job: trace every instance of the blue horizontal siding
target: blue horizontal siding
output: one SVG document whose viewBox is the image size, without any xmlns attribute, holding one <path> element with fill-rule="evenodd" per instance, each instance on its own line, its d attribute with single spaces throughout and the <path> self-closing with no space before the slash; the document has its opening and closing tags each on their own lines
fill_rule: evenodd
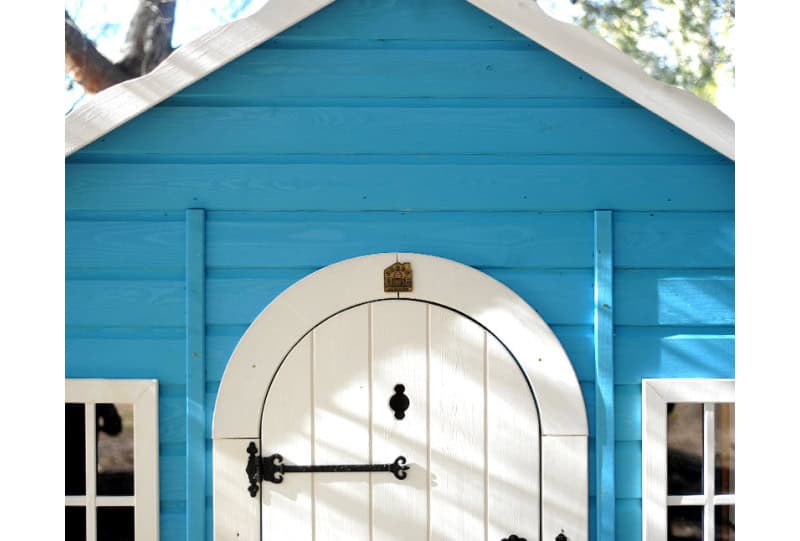
<svg viewBox="0 0 800 541">
<path fill-rule="evenodd" d="M 640 270 L 619 270 L 615 270 L 615 325 L 645 326 L 662 325 L 680 326 L 684 325 L 732 326 L 734 322 L 734 274 L 732 269 L 702 270 L 668 269 Z"/>
<path fill-rule="evenodd" d="M 616 497 L 619 499 L 640 499 L 642 495 L 641 482 L 641 473 L 642 459 L 641 442 L 635 441 L 617 441 L 615 447 L 615 453 L 616 475 L 615 479 L 616 491 Z"/>
<path fill-rule="evenodd" d="M 616 408 L 615 433 L 617 442 L 624 441 L 641 441 L 641 384 L 625 385 L 616 384 L 615 387 L 615 404 Z"/>
<path fill-rule="evenodd" d="M 616 163 L 574 155 L 568 158 L 547 157 L 540 163 L 526 163 L 505 158 L 490 164 L 486 158 L 463 157 L 443 163 L 427 158 L 377 160 L 369 157 L 349 157 L 346 163 L 315 163 L 312 158 L 296 163 L 205 163 L 111 164 L 67 163 L 66 205 L 68 210 L 116 211 L 152 211 L 201 207 L 210 210 L 272 210 L 276 211 L 319 210 L 361 211 L 368 210 L 467 210 L 525 211 L 538 210 L 590 211 L 598 208 L 627 210 L 728 211 L 733 209 L 732 166 L 730 162 L 712 164 L 686 163 L 673 159 L 669 164 L 649 156 L 635 160 L 621 159 Z"/>
<path fill-rule="evenodd" d="M 716 152 L 642 108 L 581 108 L 459 107 L 453 104 L 433 104 L 427 107 L 411 106 L 343 107 L 339 106 L 283 107 L 157 107 L 123 125 L 83 150 L 84 156 L 101 157 L 105 153 L 149 155 L 198 155 L 229 154 L 233 155 L 362 154 L 404 155 L 409 154 L 444 155 L 571 154 L 681 154 L 714 156 Z"/>
<path fill-rule="evenodd" d="M 616 508 L 617 541 L 641 541 L 642 537 L 642 505 L 640 499 L 617 499 Z"/>
<path fill-rule="evenodd" d="M 484 269 L 488 274 L 511 288 L 536 309 L 545 320 L 552 324 L 592 325 L 592 273 L 590 269 L 543 270 L 535 269 Z M 315 269 L 254 269 L 209 272 L 207 283 L 207 324 L 212 325 L 241 325 L 251 323 L 267 304 L 282 291 Z M 426 251 L 422 242 L 420 251 Z"/>
<path fill-rule="evenodd" d="M 712 328 L 682 327 L 634 327 L 618 326 L 616 330 L 615 343 L 615 380 L 617 384 L 639 384 L 643 378 L 661 378 L 665 377 L 678 378 L 698 377 L 709 378 L 733 378 L 735 337 L 733 327 Z"/>
<path fill-rule="evenodd" d="M 591 213 L 516 213 L 508 215 L 493 213 L 363 213 L 284 213 L 280 214 L 216 213 L 209 215 L 207 264 L 213 268 L 274 266 L 277 261 L 284 267 L 323 266 L 333 261 L 365 254 L 389 251 L 414 251 L 422 248 L 439 256 L 467 262 L 479 267 L 590 267 L 592 260 L 592 248 L 590 240 Z"/>
<path fill-rule="evenodd" d="M 182 270 L 184 265 L 180 247 L 184 241 L 184 228 L 182 223 L 166 221 L 111 221 L 107 220 L 87 221 L 68 220 L 65 227 L 66 261 L 67 269 L 119 268 L 134 269 L 145 269 L 149 271 Z"/>
<path fill-rule="evenodd" d="M 483 40 L 528 40 L 524 37 L 475 7 L 457 0 L 441 0 L 434 2 L 426 0 L 339 0 L 281 34 L 284 39 L 308 40 L 353 39 L 398 40 L 423 40 L 427 39 L 458 40 L 468 39 Z"/>
<path fill-rule="evenodd" d="M 159 461 L 159 489 L 162 506 L 167 508 L 182 507 L 185 500 L 185 456 L 179 456 L 161 455 Z"/>
<path fill-rule="evenodd" d="M 145 335 L 144 337 L 118 338 L 119 337 L 97 338 L 67 337 L 65 349 L 67 377 L 78 378 L 94 378 L 99 377 L 133 379 L 158 379 L 161 385 L 184 385 L 184 368 L 182 362 L 184 347 L 183 337 L 150 338 Z M 183 329 L 177 329 L 182 335 Z"/>
<path fill-rule="evenodd" d="M 186 423 L 185 404 L 185 389 L 182 396 L 168 397 L 160 397 L 159 402 L 159 430 L 160 444 L 185 444 L 185 427 Z"/>
<path fill-rule="evenodd" d="M 505 98 L 608 99 L 610 106 L 632 106 L 630 101 L 566 61 L 554 59 L 551 52 L 542 49 L 502 50 L 485 48 L 485 43 L 473 41 L 459 42 L 456 50 L 452 44 L 443 50 L 438 42 L 426 42 L 425 61 L 420 63 L 419 42 L 404 42 L 396 47 L 410 45 L 414 49 L 368 49 L 372 44 L 349 41 L 351 49 L 264 49 L 256 50 L 203 79 L 172 98 L 166 105 L 238 103 L 267 104 L 276 99 L 304 97 L 324 99 L 356 97 L 361 98 Z"/>
<path fill-rule="evenodd" d="M 65 288 L 66 304 L 66 322 L 68 326 L 127 327 L 182 327 L 184 323 L 183 282 L 176 280 L 73 280 L 67 279 Z"/>
<path fill-rule="evenodd" d="M 186 539 L 185 511 L 180 512 L 172 512 L 168 513 L 162 512 L 160 515 L 160 539 L 165 541 L 170 540 L 174 540 L 178 541 Z"/>
<path fill-rule="evenodd" d="M 616 268 L 722 268 L 734 266 L 734 216 L 733 212 L 715 213 L 687 213 L 621 212 L 614 215 L 614 236 L 616 243 L 614 256 Z"/>
</svg>

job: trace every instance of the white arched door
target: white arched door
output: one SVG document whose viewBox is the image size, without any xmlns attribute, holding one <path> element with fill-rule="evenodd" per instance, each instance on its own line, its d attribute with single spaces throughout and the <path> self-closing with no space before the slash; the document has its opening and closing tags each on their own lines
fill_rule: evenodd
<svg viewBox="0 0 800 541">
<path fill-rule="evenodd" d="M 450 260 L 422 254 L 384 253 L 353 258 L 322 268 L 291 286 L 272 301 L 251 324 L 231 355 L 217 394 L 213 425 L 214 541 L 241 541 L 343 539 L 447 539 L 588 541 L 588 423 L 580 385 L 565 350 L 542 318 L 513 291 L 480 271 Z M 403 455 L 410 466 L 407 479 L 395 479 L 390 472 L 286 472 L 283 483 L 259 482 L 258 466 L 272 454 L 281 454 L 286 468 L 390 464 Z M 399 420 L 389 403 L 399 384 L 410 405 Z"/>
<path fill-rule="evenodd" d="M 462 540 L 540 539 L 540 431 L 537 408 L 528 381 L 513 357 L 497 338 L 469 318 L 453 310 L 425 302 L 396 299 L 365 303 L 337 313 L 310 330 L 289 352 L 270 385 L 264 405 L 260 437 L 261 457 L 279 453 L 286 465 L 363 465 L 392 463 L 402 455 L 409 466 L 406 479 L 397 479 L 392 472 L 366 472 L 284 473 L 282 483 L 261 482 L 260 491 L 262 540 Z"/>
</svg>

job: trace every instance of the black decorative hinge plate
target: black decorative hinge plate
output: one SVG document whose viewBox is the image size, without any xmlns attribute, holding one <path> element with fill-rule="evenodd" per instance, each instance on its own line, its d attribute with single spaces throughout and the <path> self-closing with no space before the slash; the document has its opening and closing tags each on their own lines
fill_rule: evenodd
<svg viewBox="0 0 800 541">
<path fill-rule="evenodd" d="M 285 473 L 314 472 L 391 472 L 397 479 L 402 480 L 406 479 L 409 467 L 406 463 L 406 458 L 399 455 L 392 464 L 342 465 L 289 465 L 283 463 L 283 457 L 279 454 L 273 454 L 265 458 L 257 457 L 258 450 L 254 442 L 249 443 L 247 450 L 249 456 L 246 471 L 250 484 L 248 490 L 252 498 L 258 493 L 258 482 L 267 481 L 277 484 L 282 483 Z"/>
<path fill-rule="evenodd" d="M 257 456 L 258 450 L 254 442 L 250 442 L 247 448 L 247 452 L 249 456 L 246 471 L 250 483 L 248 490 L 252 498 L 255 497 L 259 488 L 258 484 L 261 479 L 260 461 L 260 457 Z"/>
</svg>

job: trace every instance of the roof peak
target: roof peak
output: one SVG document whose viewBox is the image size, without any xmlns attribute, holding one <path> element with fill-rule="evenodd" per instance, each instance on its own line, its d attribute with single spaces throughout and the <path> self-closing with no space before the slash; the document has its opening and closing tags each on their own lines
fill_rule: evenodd
<svg viewBox="0 0 800 541">
<path fill-rule="evenodd" d="M 144 76 L 108 88 L 74 110 L 65 119 L 65 152 L 68 156 L 195 82 L 337 0 L 269 0 L 257 13 L 214 29 L 195 40 L 180 47 L 153 71 Z M 532 40 L 731 159 L 735 159 L 734 144 L 734 122 L 715 106 L 684 90 L 659 81 L 650 76 L 628 56 L 600 38 L 577 26 L 556 20 L 544 12 L 535 1 L 503 0 L 464 0 Z"/>
</svg>

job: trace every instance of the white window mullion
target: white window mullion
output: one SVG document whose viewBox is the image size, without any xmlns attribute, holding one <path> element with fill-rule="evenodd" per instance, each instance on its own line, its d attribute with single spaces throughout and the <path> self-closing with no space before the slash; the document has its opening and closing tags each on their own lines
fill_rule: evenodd
<svg viewBox="0 0 800 541">
<path fill-rule="evenodd" d="M 86 488 L 86 537 L 87 541 L 96 541 L 96 432 L 96 423 L 95 402 L 85 402 L 85 440 Z"/>
<path fill-rule="evenodd" d="M 667 498 L 667 506 L 705 506 L 706 502 L 706 495 L 670 495 Z"/>
<path fill-rule="evenodd" d="M 86 506 L 86 496 L 65 496 L 65 506 L 84 507 Z"/>
<path fill-rule="evenodd" d="M 735 505 L 735 498 L 734 494 L 716 494 L 712 497 L 714 506 L 721 505 Z"/>
<path fill-rule="evenodd" d="M 135 496 L 96 496 L 96 502 L 97 506 L 108 507 L 135 507 Z"/>
<path fill-rule="evenodd" d="M 704 481 L 703 485 L 704 499 L 704 508 L 703 521 L 704 537 L 705 541 L 714 541 L 715 537 L 714 504 L 715 480 L 715 403 L 704 403 L 704 438 L 703 469 Z"/>
</svg>

